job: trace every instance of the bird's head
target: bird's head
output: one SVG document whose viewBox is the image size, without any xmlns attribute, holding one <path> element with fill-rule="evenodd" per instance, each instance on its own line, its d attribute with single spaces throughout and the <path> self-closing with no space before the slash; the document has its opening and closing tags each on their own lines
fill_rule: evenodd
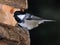
<svg viewBox="0 0 60 45">
<path fill-rule="evenodd" d="M 23 20 L 25 16 L 25 13 L 27 12 L 17 11 L 14 13 L 14 17 L 16 21 L 20 23 L 24 21 Z"/>
</svg>

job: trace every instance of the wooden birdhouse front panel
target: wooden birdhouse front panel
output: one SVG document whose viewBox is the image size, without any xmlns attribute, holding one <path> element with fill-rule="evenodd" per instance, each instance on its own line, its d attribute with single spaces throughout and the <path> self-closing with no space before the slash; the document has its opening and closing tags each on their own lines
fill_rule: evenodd
<svg viewBox="0 0 60 45">
<path fill-rule="evenodd" d="M 10 25 L 15 26 L 17 22 L 16 21 L 14 18 L 14 12 L 19 10 L 20 12 L 20 9 L 27 9 L 28 8 L 28 4 L 27 0 L 0 0 L 0 22 L 3 23 Z"/>
<path fill-rule="evenodd" d="M 28 0 L 0 0 L 1 5 L 2 4 L 4 4 L 17 8 L 22 8 L 27 9 L 28 7 Z"/>
</svg>

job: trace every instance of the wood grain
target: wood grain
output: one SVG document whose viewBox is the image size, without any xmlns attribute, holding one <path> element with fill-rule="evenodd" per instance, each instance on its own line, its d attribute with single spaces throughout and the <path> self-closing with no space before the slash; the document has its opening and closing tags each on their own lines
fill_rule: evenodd
<svg viewBox="0 0 60 45">
<path fill-rule="evenodd" d="M 2 37 L 2 39 L 0 39 L 0 45 L 2 40 L 2 43 L 6 44 L 4 43 L 9 44 L 7 43 L 11 44 L 22 45 L 30 45 L 30 39 L 29 32 L 27 30 L 20 28 L 22 27 L 17 26 L 13 26 L 1 23 L 0 24 L 0 37 Z"/>
<path fill-rule="evenodd" d="M 1 5 L 2 4 L 4 4 L 17 8 L 23 8 L 27 9 L 28 7 L 28 0 L 0 0 Z"/>
</svg>

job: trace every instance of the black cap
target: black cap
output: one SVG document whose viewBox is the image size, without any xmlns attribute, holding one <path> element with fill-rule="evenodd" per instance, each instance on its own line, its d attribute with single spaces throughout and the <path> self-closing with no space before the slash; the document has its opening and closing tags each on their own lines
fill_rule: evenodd
<svg viewBox="0 0 60 45">
<path fill-rule="evenodd" d="M 25 12 L 19 11 L 15 11 L 14 15 L 26 14 L 25 13 L 27 12 L 23 11 Z"/>
</svg>

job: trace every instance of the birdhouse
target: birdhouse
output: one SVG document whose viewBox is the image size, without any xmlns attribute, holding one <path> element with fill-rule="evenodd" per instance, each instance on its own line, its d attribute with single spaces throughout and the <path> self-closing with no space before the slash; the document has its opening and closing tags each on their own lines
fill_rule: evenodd
<svg viewBox="0 0 60 45">
<path fill-rule="evenodd" d="M 27 0 L 0 0 L 0 45 L 30 45 L 30 41 L 29 32 L 27 30 L 23 29 L 18 26 L 15 26 L 17 22 L 16 21 L 14 18 L 14 12 L 16 11 L 20 11 L 22 8 L 24 10 L 28 8 Z"/>
</svg>

